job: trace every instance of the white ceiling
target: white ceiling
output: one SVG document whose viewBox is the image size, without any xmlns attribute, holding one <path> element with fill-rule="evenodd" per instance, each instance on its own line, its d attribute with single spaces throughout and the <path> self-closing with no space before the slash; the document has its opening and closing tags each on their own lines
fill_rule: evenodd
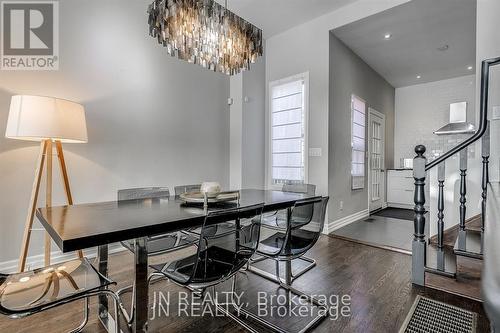
<svg viewBox="0 0 500 333">
<path fill-rule="evenodd" d="M 466 68 L 475 63 L 476 27 L 476 0 L 414 0 L 410 2 L 334 30 L 334 34 L 391 84 L 395 87 L 405 86 L 445 79 L 474 73 L 476 68 L 472 71 Z M 444 45 L 449 45 L 448 50 L 443 52 L 436 49 Z M 390 40 L 383 40 L 386 33 L 393 34 Z M 416 75 L 422 75 L 419 80 Z"/>
<path fill-rule="evenodd" d="M 356 0 L 228 0 L 227 4 L 228 9 L 255 25 L 263 30 L 264 37 L 267 38 L 284 31 L 292 27 L 308 21 L 344 6 Z M 224 0 L 215 0 L 221 4 L 224 4 Z"/>
</svg>

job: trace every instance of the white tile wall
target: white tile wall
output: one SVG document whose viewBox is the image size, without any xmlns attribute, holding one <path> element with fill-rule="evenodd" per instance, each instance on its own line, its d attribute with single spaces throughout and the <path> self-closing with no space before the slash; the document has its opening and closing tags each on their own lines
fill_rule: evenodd
<svg viewBox="0 0 500 333">
<path fill-rule="evenodd" d="M 432 132 L 449 122 L 449 103 L 468 101 L 467 117 L 468 121 L 475 123 L 475 75 L 469 75 L 435 82 L 399 88 L 396 89 L 395 106 L 395 167 L 400 167 L 401 158 L 411 158 L 415 157 L 414 147 L 419 144 L 424 144 L 427 149 L 426 157 L 430 160 L 435 158 L 467 138 L 470 135 L 455 135 L 437 136 Z M 474 146 L 469 149 L 469 157 L 474 157 Z"/>
</svg>

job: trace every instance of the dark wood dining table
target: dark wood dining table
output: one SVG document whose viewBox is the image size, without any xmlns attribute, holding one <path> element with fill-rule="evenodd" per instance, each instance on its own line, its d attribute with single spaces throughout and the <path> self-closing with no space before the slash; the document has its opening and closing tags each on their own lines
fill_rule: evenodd
<svg viewBox="0 0 500 333">
<path fill-rule="evenodd" d="M 37 209 L 37 216 L 43 226 L 62 252 L 69 252 L 98 246 L 97 263 L 97 268 L 103 275 L 108 276 L 108 244 L 134 239 L 135 270 L 135 277 L 134 310 L 132 328 L 133 332 L 147 332 L 148 310 L 148 260 L 147 237 L 155 235 L 183 230 L 202 226 L 206 216 L 212 210 L 224 209 L 224 205 L 206 209 L 202 207 L 185 205 L 181 200 L 175 197 L 170 198 L 115 201 L 41 208 Z M 298 200 L 317 197 L 305 194 L 267 190 L 243 189 L 240 193 L 239 206 L 244 207 L 263 203 L 265 212 L 287 209 L 293 206 Z M 104 327 L 110 332 L 116 330 L 114 320 L 108 311 L 108 303 L 105 296 L 99 298 L 99 318 Z"/>
</svg>

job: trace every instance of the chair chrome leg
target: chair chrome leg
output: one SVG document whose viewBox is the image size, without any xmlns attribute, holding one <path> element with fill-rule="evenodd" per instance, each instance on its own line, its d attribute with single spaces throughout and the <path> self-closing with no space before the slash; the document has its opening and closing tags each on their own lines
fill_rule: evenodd
<svg viewBox="0 0 500 333">
<path fill-rule="evenodd" d="M 310 264 L 295 274 L 294 275 L 292 270 L 291 278 L 292 282 L 296 279 L 304 274 L 316 266 L 316 262 L 314 259 L 303 256 L 298 258 L 296 258 L 305 261 L 310 263 Z"/>
<path fill-rule="evenodd" d="M 292 284 L 295 280 L 316 266 L 316 262 L 314 259 L 303 256 L 291 260 L 302 260 L 310 264 L 294 273 L 293 274 L 293 270 L 287 269 L 285 273 L 285 281 L 287 278 L 289 279 L 288 284 Z M 281 281 L 283 280 L 280 275 L 279 270 L 280 270 L 279 265 L 280 260 L 272 257 L 267 257 L 263 256 L 252 260 L 252 264 L 266 260 L 274 260 L 276 263 L 276 279 L 271 279 L 278 284 L 278 280 Z M 245 270 L 251 271 L 256 274 L 268 279 L 270 278 L 271 274 L 261 269 L 255 267 L 249 264 Z M 287 262 L 286 268 L 291 268 L 291 263 L 289 266 Z"/>
<path fill-rule="evenodd" d="M 125 293 L 132 291 L 132 301 L 134 298 L 134 284 L 132 285 L 130 285 L 120 289 L 115 293 L 120 297 Z M 130 318 L 127 324 L 130 325 L 131 325 L 133 318 L 134 309 L 133 308 L 133 302 L 131 302 L 130 310 L 129 315 L 130 313 Z"/>
<path fill-rule="evenodd" d="M 269 259 L 269 258 L 265 256 L 261 256 L 260 258 L 251 258 L 248 263 L 248 264 L 252 263 L 256 263 Z"/>
<path fill-rule="evenodd" d="M 113 316 L 114 314 L 113 321 L 110 325 L 112 327 L 108 327 L 108 332 L 124 333 L 121 329 L 120 320 L 120 314 L 122 315 L 124 319 L 127 324 L 127 329 L 131 328 L 129 316 L 127 313 L 119 296 L 114 293 L 110 291 L 107 291 L 106 294 L 107 295 L 113 299 L 114 311 Z"/>
<path fill-rule="evenodd" d="M 80 325 L 76 328 L 70 331 L 69 333 L 77 333 L 81 332 L 83 328 L 87 325 L 89 317 L 89 300 L 86 296 L 86 298 L 84 298 L 84 318 Z"/>
<path fill-rule="evenodd" d="M 128 321 L 128 314 L 125 309 L 121 300 L 115 293 L 107 289 L 102 289 L 85 295 L 86 306 L 85 317 L 87 322 L 89 312 L 88 301 L 89 297 L 98 296 L 100 300 L 104 298 L 112 297 L 114 308 L 113 316 L 109 315 L 105 316 L 106 320 L 100 319 L 103 326 L 108 333 L 123 333 L 120 326 L 120 316 L 121 314 L 127 323 Z M 73 333 L 80 332 L 83 328 L 83 323 L 75 330 L 69 333 Z"/>
<path fill-rule="evenodd" d="M 318 307 L 319 314 L 301 330 L 297 333 L 305 333 L 317 325 L 321 321 L 329 315 L 329 307 L 312 296 L 306 294 L 299 290 L 292 287 L 291 285 L 295 279 L 302 275 L 306 272 L 313 268 L 316 264 L 315 260 L 305 257 L 300 257 L 295 259 L 301 259 L 310 263 L 309 265 L 294 275 L 291 273 L 291 263 L 286 266 L 287 270 L 285 273 L 285 282 L 281 279 L 280 272 L 279 260 L 271 257 L 266 257 L 266 259 L 275 260 L 276 266 L 276 276 L 258 268 L 249 265 L 248 271 L 277 284 L 289 292 L 306 299 L 309 303 Z M 241 309 L 240 312 L 256 321 L 274 331 L 281 333 L 290 333 L 290 332 L 274 324 L 259 317 L 253 313 L 245 309 Z M 262 261 L 262 257 L 256 260 Z"/>
<path fill-rule="evenodd" d="M 279 260 L 275 260 L 275 265 L 276 275 L 276 279 L 277 281 L 281 281 L 280 269 L 280 265 Z"/>
<path fill-rule="evenodd" d="M 280 279 L 279 286 L 290 292 L 305 299 L 310 303 L 318 307 L 318 315 L 314 319 L 307 323 L 305 327 L 296 333 L 304 333 L 310 330 L 320 323 L 324 319 L 329 315 L 329 307 L 315 298 L 281 282 Z M 241 308 L 238 311 L 256 321 L 262 325 L 276 332 L 283 333 L 289 333 L 291 332 L 276 325 L 268 321 L 263 319 L 255 314 L 245 309 Z"/>
<path fill-rule="evenodd" d="M 218 312 L 219 311 L 228 317 L 233 320 L 248 331 L 252 333 L 260 333 L 249 325 L 237 316 L 232 313 L 228 310 L 227 305 L 232 305 L 238 312 L 241 307 L 234 303 L 234 297 L 236 285 L 236 275 L 233 275 L 232 281 L 231 294 L 230 292 L 231 298 L 231 302 L 223 304 L 218 303 L 216 295 L 215 286 L 211 287 L 214 294 L 213 298 L 215 301 Z"/>
</svg>

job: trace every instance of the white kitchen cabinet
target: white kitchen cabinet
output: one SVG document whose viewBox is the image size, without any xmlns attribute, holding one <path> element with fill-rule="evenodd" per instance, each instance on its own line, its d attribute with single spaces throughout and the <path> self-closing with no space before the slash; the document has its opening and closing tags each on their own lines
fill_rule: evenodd
<svg viewBox="0 0 500 333">
<path fill-rule="evenodd" d="M 389 207 L 405 208 L 414 209 L 414 185 L 413 170 L 409 169 L 388 169 L 387 172 L 387 203 Z M 426 187 L 426 193 L 427 191 L 427 185 Z"/>
</svg>

